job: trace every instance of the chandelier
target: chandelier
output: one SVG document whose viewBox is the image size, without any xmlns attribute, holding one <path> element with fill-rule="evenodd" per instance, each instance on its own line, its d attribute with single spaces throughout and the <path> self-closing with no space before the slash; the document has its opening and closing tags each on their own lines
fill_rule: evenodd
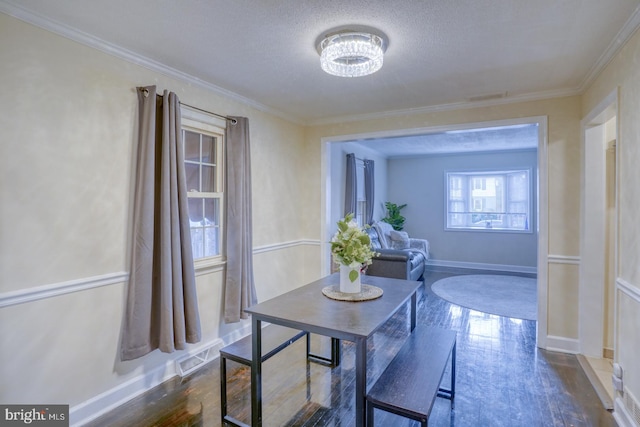
<svg viewBox="0 0 640 427">
<path fill-rule="evenodd" d="M 386 46 L 385 40 L 380 36 L 364 32 L 347 32 L 345 31 L 325 37 L 318 45 L 318 49 L 320 53 L 321 68 L 326 72 L 332 75 L 343 77 L 357 77 L 369 75 L 379 70 L 383 64 L 383 56 Z"/>
</svg>

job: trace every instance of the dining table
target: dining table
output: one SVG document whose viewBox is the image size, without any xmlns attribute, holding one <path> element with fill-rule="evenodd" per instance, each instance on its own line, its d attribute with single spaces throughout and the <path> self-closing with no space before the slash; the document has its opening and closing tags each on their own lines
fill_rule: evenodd
<svg viewBox="0 0 640 427">
<path fill-rule="evenodd" d="M 352 298 L 339 292 L 339 273 L 332 274 L 245 309 L 251 315 L 252 331 L 251 398 L 251 425 L 255 427 L 262 426 L 263 421 L 262 414 L 262 365 L 261 358 L 262 350 L 261 331 L 263 322 L 280 325 L 340 340 L 345 340 L 355 343 L 355 426 L 364 426 L 366 422 L 367 364 L 367 340 L 406 304 L 409 304 L 410 330 L 413 331 L 416 323 L 416 309 L 417 291 L 423 282 L 364 275 L 361 276 L 362 287 L 375 291 L 372 299 L 359 300 L 357 294 Z"/>
</svg>

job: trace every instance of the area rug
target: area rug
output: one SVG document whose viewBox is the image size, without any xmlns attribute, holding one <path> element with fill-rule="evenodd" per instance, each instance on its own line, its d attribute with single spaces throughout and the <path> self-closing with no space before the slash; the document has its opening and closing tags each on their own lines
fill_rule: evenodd
<svg viewBox="0 0 640 427">
<path fill-rule="evenodd" d="M 445 300 L 457 305 L 478 311 L 507 317 L 530 320 L 536 320 L 537 306 L 537 279 L 517 276 L 499 275 L 461 275 L 445 278 L 434 282 L 431 287 L 434 293 Z"/>
</svg>

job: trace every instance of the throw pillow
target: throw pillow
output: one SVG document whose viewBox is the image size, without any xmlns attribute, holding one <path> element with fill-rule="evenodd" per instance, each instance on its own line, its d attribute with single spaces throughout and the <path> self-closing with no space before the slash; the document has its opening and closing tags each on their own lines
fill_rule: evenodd
<svg viewBox="0 0 640 427">
<path fill-rule="evenodd" d="M 394 249 L 409 249 L 410 245 L 408 233 L 394 230 L 390 231 L 391 247 Z"/>
</svg>

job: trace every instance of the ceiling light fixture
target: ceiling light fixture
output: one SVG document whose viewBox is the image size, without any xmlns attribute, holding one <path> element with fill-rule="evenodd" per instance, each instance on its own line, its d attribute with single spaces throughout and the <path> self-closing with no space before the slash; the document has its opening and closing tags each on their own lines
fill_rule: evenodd
<svg viewBox="0 0 640 427">
<path fill-rule="evenodd" d="M 369 75 L 379 70 L 383 64 L 383 55 L 386 48 L 386 41 L 380 36 L 365 32 L 344 31 L 325 37 L 318 45 L 318 50 L 320 54 L 321 67 L 326 72 L 332 75 L 343 77 L 357 77 Z"/>
</svg>

